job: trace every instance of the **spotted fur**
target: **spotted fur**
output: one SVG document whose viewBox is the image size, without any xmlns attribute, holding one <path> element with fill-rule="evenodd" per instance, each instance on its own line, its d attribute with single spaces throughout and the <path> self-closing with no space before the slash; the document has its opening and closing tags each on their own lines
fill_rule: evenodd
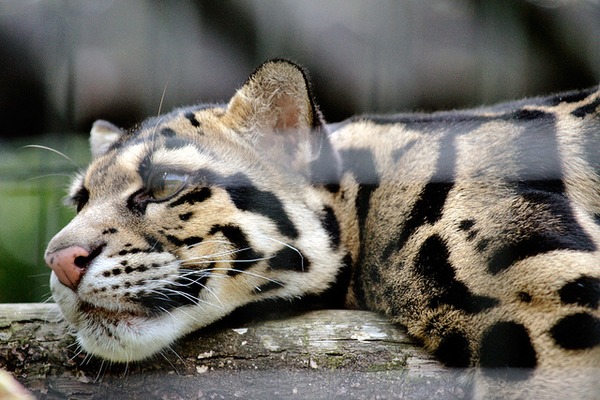
<svg viewBox="0 0 600 400">
<path fill-rule="evenodd" d="M 73 183 L 70 196 L 79 214 L 49 244 L 45 259 L 54 271 L 51 280 L 53 295 L 86 351 L 113 361 L 141 360 L 161 351 L 181 336 L 215 321 L 241 306 L 268 298 L 292 299 L 332 292 L 348 306 L 380 311 L 401 324 L 444 364 L 454 367 L 478 367 L 475 395 L 485 398 L 498 395 L 594 398 L 600 391 L 600 127 L 600 93 L 597 88 L 466 111 L 359 117 L 334 125 L 324 125 L 303 70 L 287 61 L 273 60 L 260 67 L 226 105 L 186 107 L 147 121 L 126 133 L 104 121 L 95 123 L 91 136 L 93 162 Z"/>
</svg>

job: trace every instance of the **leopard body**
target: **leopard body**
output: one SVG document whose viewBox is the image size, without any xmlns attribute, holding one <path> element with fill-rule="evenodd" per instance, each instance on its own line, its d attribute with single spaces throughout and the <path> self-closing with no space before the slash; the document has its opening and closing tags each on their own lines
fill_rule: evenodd
<svg viewBox="0 0 600 400">
<path fill-rule="evenodd" d="M 152 356 L 186 334 L 216 321 L 242 306 L 271 298 L 288 299 L 334 293 L 339 304 L 381 312 L 402 325 L 442 362 L 451 367 L 477 368 L 476 396 L 570 396 L 593 398 L 600 393 L 600 93 L 596 88 L 464 111 L 356 117 L 338 124 L 324 124 L 303 69 L 284 60 L 272 60 L 256 70 L 226 105 L 190 106 L 146 121 L 128 133 L 100 120 L 91 132 L 93 162 L 73 183 L 69 196 L 79 213 L 49 244 L 45 260 L 53 270 L 51 281 L 53 295 L 86 351 L 113 361 L 134 361 Z"/>
</svg>

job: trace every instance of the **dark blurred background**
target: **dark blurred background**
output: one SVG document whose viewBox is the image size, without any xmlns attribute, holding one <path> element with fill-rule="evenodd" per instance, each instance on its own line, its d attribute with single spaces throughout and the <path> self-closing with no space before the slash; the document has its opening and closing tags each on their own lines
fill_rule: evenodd
<svg viewBox="0 0 600 400">
<path fill-rule="evenodd" d="M 226 101 L 256 66 L 268 58 L 283 57 L 291 59 L 309 68 L 318 100 L 327 120 L 333 122 L 361 112 L 425 111 L 466 107 L 596 85 L 600 80 L 600 0 L 413 0 L 393 1 L 327 0 L 165 1 L 135 0 L 0 0 L 0 302 L 40 301 L 49 298 L 48 271 L 41 258 L 47 242 L 73 214 L 60 204 L 71 174 L 88 162 L 87 131 L 94 120 L 103 118 L 126 128 L 157 112 L 192 103 Z M 70 160 L 52 151 L 26 145 L 43 145 L 64 153 Z"/>
</svg>

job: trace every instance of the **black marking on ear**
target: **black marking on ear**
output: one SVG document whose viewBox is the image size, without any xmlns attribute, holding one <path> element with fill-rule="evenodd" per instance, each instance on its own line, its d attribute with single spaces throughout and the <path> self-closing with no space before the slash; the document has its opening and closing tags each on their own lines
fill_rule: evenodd
<svg viewBox="0 0 600 400">
<path fill-rule="evenodd" d="M 274 221 L 280 233 L 288 237 L 293 239 L 298 237 L 298 231 L 286 213 L 282 203 L 276 195 L 269 191 L 259 190 L 244 173 L 238 173 L 224 179 L 223 185 L 237 208 L 243 211 L 255 212 L 264 216 Z"/>
<path fill-rule="evenodd" d="M 193 236 L 181 239 L 171 235 L 165 235 L 166 239 L 171 243 L 178 247 L 191 246 L 189 247 L 200 244 L 203 240 L 203 238 L 197 236 Z"/>
<path fill-rule="evenodd" d="M 434 354 L 442 363 L 451 368 L 465 368 L 470 366 L 471 358 L 471 352 L 468 339 L 465 337 L 464 333 L 454 331 L 448 333 L 442 337 L 440 342 Z"/>
<path fill-rule="evenodd" d="M 284 283 L 277 281 L 269 281 L 253 289 L 252 293 L 256 295 L 263 294 L 263 293 L 282 288 L 285 286 Z"/>
<path fill-rule="evenodd" d="M 338 248 L 340 244 L 340 229 L 338 221 L 332 208 L 328 206 L 324 206 L 324 214 L 321 218 L 321 223 L 323 227 L 328 233 L 332 243 L 334 250 Z"/>
<path fill-rule="evenodd" d="M 537 365 L 537 355 L 532 343 L 527 329 L 521 324 L 511 321 L 502 321 L 493 325 L 484 332 L 480 345 L 479 353 L 480 357 L 480 365 L 483 369 L 483 373 L 487 376 L 509 380 L 523 380 L 529 377 Z"/>
<path fill-rule="evenodd" d="M 201 126 L 200 122 L 197 120 L 195 115 L 193 112 L 189 111 L 190 112 L 185 113 L 185 117 L 189 120 L 193 127 L 197 128 Z"/>
<path fill-rule="evenodd" d="M 597 309 L 600 304 L 600 279 L 588 276 L 582 276 L 566 284 L 558 291 L 562 302 L 565 304 L 575 304 L 593 309 Z"/>
<path fill-rule="evenodd" d="M 589 115 L 592 114 L 596 113 L 597 110 L 600 105 L 600 97 L 594 101 L 586 105 L 582 106 L 571 112 L 572 115 L 579 118 L 584 118 Z"/>
<path fill-rule="evenodd" d="M 479 313 L 494 307 L 500 302 L 496 299 L 491 297 L 473 294 L 464 283 L 457 280 L 455 275 L 455 271 L 449 260 L 450 254 L 446 244 L 439 235 L 435 234 L 425 240 L 416 258 L 414 268 L 415 272 L 427 282 L 427 286 L 430 287 L 430 307 L 435 308 L 441 305 L 446 304 L 471 314 Z"/>
<path fill-rule="evenodd" d="M 552 337 L 557 345 L 565 349 L 572 350 L 583 350 L 592 348 L 596 346 L 600 345 L 600 319 L 590 314 L 582 312 L 566 316 L 559 321 L 550 331 Z"/>
<path fill-rule="evenodd" d="M 273 270 L 291 270 L 299 272 L 308 272 L 310 265 L 310 260 L 300 252 L 287 246 L 277 252 L 268 262 L 269 268 Z"/>
<path fill-rule="evenodd" d="M 236 252 L 231 255 L 233 269 L 226 272 L 230 276 L 234 276 L 250 268 L 258 262 L 263 256 L 260 252 L 255 251 L 251 246 L 244 233 L 239 227 L 231 225 L 215 225 L 209 230 L 209 235 L 214 235 L 218 233 L 222 233 L 226 239 L 230 241 L 235 248 Z"/>
<path fill-rule="evenodd" d="M 184 194 L 172 202 L 167 205 L 172 208 L 185 204 L 193 205 L 204 201 L 211 197 L 212 193 L 211 189 L 208 187 L 203 187 L 199 188 L 196 188 Z"/>
<path fill-rule="evenodd" d="M 174 137 L 176 136 L 176 132 L 173 129 L 169 128 L 162 128 L 160 132 L 161 135 L 168 138 Z"/>
</svg>

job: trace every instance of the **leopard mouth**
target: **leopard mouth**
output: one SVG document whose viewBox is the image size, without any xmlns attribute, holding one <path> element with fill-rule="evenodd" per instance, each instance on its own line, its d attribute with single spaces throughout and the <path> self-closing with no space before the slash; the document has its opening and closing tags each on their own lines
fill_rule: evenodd
<svg viewBox="0 0 600 400">
<path fill-rule="evenodd" d="M 148 319 L 152 317 L 152 314 L 140 308 L 132 309 L 128 309 L 112 310 L 107 308 L 96 306 L 88 302 L 82 302 L 79 307 L 79 312 L 87 318 L 115 323 L 129 321 L 133 319 L 140 319 L 138 318 Z"/>
</svg>

